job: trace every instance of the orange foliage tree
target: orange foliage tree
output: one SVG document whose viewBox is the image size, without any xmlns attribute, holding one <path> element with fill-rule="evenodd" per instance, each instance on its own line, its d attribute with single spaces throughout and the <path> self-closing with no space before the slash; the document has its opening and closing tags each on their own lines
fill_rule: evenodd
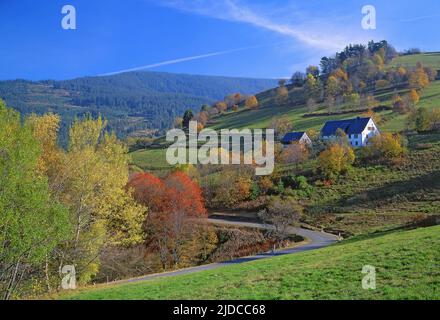
<svg viewBox="0 0 440 320">
<path fill-rule="evenodd" d="M 149 207 L 150 213 L 144 225 L 147 245 L 158 251 L 161 264 L 163 269 L 170 267 L 179 267 L 183 253 L 182 249 L 194 231 L 195 225 L 192 221 L 197 218 L 204 217 L 206 212 L 201 190 L 196 182 L 195 182 L 185 173 L 181 171 L 175 171 L 169 175 L 163 180 L 147 173 L 139 173 L 132 176 L 128 185 L 129 188 L 133 189 L 133 195 L 137 201 Z"/>
<path fill-rule="evenodd" d="M 414 106 L 418 104 L 420 100 L 420 96 L 416 90 L 415 89 L 411 89 L 408 95 L 410 101 Z"/>
<path fill-rule="evenodd" d="M 217 102 L 214 106 L 214 108 L 216 108 L 220 113 L 222 112 L 226 112 L 228 107 L 226 103 L 223 101 L 219 101 L 221 102 Z"/>
<path fill-rule="evenodd" d="M 245 107 L 251 109 L 258 108 L 259 104 L 258 99 L 254 96 L 250 96 L 252 97 L 247 98 L 245 102 Z"/>
<path fill-rule="evenodd" d="M 425 71 L 422 67 L 420 67 L 410 74 L 409 78 L 409 82 L 410 88 L 420 90 L 424 88 L 428 85 L 430 81 L 428 76 Z"/>
</svg>

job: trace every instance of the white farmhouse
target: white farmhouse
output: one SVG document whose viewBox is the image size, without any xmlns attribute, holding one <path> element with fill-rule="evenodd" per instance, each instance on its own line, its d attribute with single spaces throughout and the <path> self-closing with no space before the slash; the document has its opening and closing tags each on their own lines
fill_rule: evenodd
<svg viewBox="0 0 440 320">
<path fill-rule="evenodd" d="M 328 121 L 326 123 L 321 131 L 321 137 L 324 141 L 334 139 L 336 138 L 336 133 L 338 129 L 342 130 L 347 136 L 350 142 L 353 147 L 363 147 L 367 145 L 369 139 L 375 136 L 380 134 L 380 132 L 372 118 L 363 118 L 357 117 L 357 118 L 345 120 Z"/>
</svg>

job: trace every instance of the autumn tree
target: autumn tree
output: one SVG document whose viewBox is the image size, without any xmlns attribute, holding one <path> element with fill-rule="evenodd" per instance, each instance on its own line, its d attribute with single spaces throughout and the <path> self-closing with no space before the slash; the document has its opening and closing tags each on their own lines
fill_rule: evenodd
<svg viewBox="0 0 440 320">
<path fill-rule="evenodd" d="M 128 188 L 133 189 L 134 195 L 137 201 L 150 209 L 148 217 L 144 224 L 147 237 L 147 242 L 157 250 L 163 269 L 179 266 L 183 254 L 182 249 L 186 239 L 193 229 L 193 219 L 205 216 L 206 212 L 201 191 L 197 183 L 192 180 L 188 175 L 181 171 L 175 171 L 162 180 L 150 174 L 142 173 L 133 175 L 128 184 Z"/>
<path fill-rule="evenodd" d="M 311 113 L 313 113 L 317 108 L 317 104 L 315 99 L 311 98 L 309 98 L 306 103 L 308 112 Z"/>
<path fill-rule="evenodd" d="M 346 172 L 351 166 L 354 162 L 355 156 L 352 148 L 338 144 L 332 144 L 319 155 L 318 162 L 318 167 L 321 173 L 328 179 L 333 179 Z"/>
<path fill-rule="evenodd" d="M 179 128 L 180 130 L 183 126 L 183 118 L 181 117 L 176 117 L 173 122 L 173 127 L 175 128 Z"/>
<path fill-rule="evenodd" d="M 380 72 L 381 71 L 384 69 L 385 62 L 384 64 L 384 58 L 382 54 L 381 54 L 378 53 L 373 56 L 373 61 L 376 66 Z"/>
<path fill-rule="evenodd" d="M 310 153 L 308 148 L 305 144 L 301 143 L 293 143 L 289 145 L 282 151 L 281 156 L 281 161 L 286 164 L 297 164 L 302 163 L 308 159 Z"/>
<path fill-rule="evenodd" d="M 271 129 L 274 129 L 276 136 L 280 139 L 287 133 L 292 131 L 293 127 L 291 120 L 286 116 L 282 116 L 280 117 L 276 117 L 272 119 L 270 126 Z"/>
<path fill-rule="evenodd" d="M 351 106 L 353 108 L 355 108 L 359 106 L 360 102 L 360 97 L 358 93 L 351 93 L 344 96 L 344 98 L 345 102 Z"/>
<path fill-rule="evenodd" d="M 398 113 L 401 114 L 405 114 L 409 112 L 409 107 L 405 100 L 404 100 L 398 95 L 394 97 L 393 98 L 393 111 Z"/>
<path fill-rule="evenodd" d="M 335 102 L 335 98 L 331 95 L 327 95 L 325 99 L 325 103 L 327 107 L 328 112 L 329 114 L 333 112 L 334 110 Z"/>
<path fill-rule="evenodd" d="M 334 98 L 335 97 L 339 94 L 341 89 L 340 86 L 338 79 L 334 76 L 330 76 L 327 80 L 325 89 L 326 93 L 326 96 L 329 97 L 329 96 Z"/>
<path fill-rule="evenodd" d="M 252 183 L 252 175 L 253 169 L 242 165 L 235 167 L 223 167 L 221 173 L 221 181 L 215 181 L 213 187 L 213 193 L 211 201 L 211 205 L 218 207 L 231 208 L 244 201 L 249 200 Z"/>
<path fill-rule="evenodd" d="M 438 71 L 434 68 L 430 67 L 425 67 L 424 70 L 426 74 L 428 77 L 429 81 L 431 81 L 431 82 L 436 80 L 438 75 Z"/>
<path fill-rule="evenodd" d="M 268 193 L 269 190 L 273 187 L 273 183 L 270 177 L 268 176 L 263 176 L 258 179 L 258 185 L 260 192 L 260 193 L 264 195 Z"/>
<path fill-rule="evenodd" d="M 244 98 L 242 94 L 238 93 L 234 94 L 234 104 L 237 105 L 241 103 L 242 101 L 243 103 Z"/>
<path fill-rule="evenodd" d="M 58 258 L 66 260 L 75 265 L 80 283 L 86 283 L 99 271 L 99 252 L 104 245 L 132 245 L 142 241 L 142 222 L 145 218 L 146 209 L 135 202 L 125 188 L 128 181 L 128 159 L 126 147 L 112 134 L 105 132 L 105 121 L 100 118 L 95 120 L 90 117 L 75 121 L 70 129 L 69 136 L 69 148 L 64 158 L 63 168 L 55 178 L 55 183 L 58 187 L 54 193 L 57 198 L 68 208 L 73 226 L 72 239 L 62 248 L 63 254 Z"/>
<path fill-rule="evenodd" d="M 43 148 L 33 136 L 29 124 L 22 125 L 19 114 L 11 109 L 7 108 L 0 98 L 0 170 L 1 174 L 0 185 L 0 291 L 2 299 L 18 298 L 23 294 L 33 294 L 24 288 L 32 288 L 32 283 L 43 280 L 40 278 L 31 278 L 44 273 L 43 265 L 55 248 L 70 237 L 70 223 L 67 209 L 50 194 L 47 179 L 43 173 L 47 169 L 40 159 Z"/>
<path fill-rule="evenodd" d="M 206 125 L 209 119 L 209 113 L 205 111 L 202 111 L 196 115 L 194 119 L 200 124 L 204 126 Z"/>
<path fill-rule="evenodd" d="M 366 81 L 361 81 L 363 80 L 359 81 L 358 88 L 359 92 L 362 93 L 364 92 L 367 86 L 368 85 L 364 82 Z"/>
<path fill-rule="evenodd" d="M 411 89 L 408 95 L 409 101 L 411 102 L 412 106 L 414 106 L 418 104 L 420 100 L 420 97 L 418 93 L 415 89 Z"/>
<path fill-rule="evenodd" d="M 321 84 L 319 78 L 315 77 L 310 72 L 307 76 L 304 87 L 306 96 L 309 99 L 314 99 L 315 101 L 319 101 L 322 99 L 321 94 Z"/>
<path fill-rule="evenodd" d="M 429 83 L 429 78 L 425 71 L 421 66 L 414 71 L 412 72 L 411 73 L 409 77 L 409 84 L 410 88 L 418 90 L 420 90 L 426 87 Z"/>
<path fill-rule="evenodd" d="M 223 101 L 219 101 L 221 102 L 218 102 L 214 105 L 214 109 L 215 108 L 221 113 L 227 111 L 228 107 L 228 105 Z"/>
<path fill-rule="evenodd" d="M 420 132 L 428 131 L 432 129 L 431 115 L 429 111 L 425 108 L 418 108 L 415 114 L 415 129 Z"/>
<path fill-rule="evenodd" d="M 363 152 L 365 157 L 369 159 L 384 161 L 389 162 L 394 162 L 398 160 L 405 153 L 405 149 L 402 143 L 402 139 L 400 135 L 396 134 L 386 133 L 381 134 L 371 138 L 368 146 L 364 148 Z"/>
<path fill-rule="evenodd" d="M 284 198 L 276 197 L 271 200 L 266 209 L 259 212 L 258 215 L 266 224 L 272 226 L 272 229 L 270 229 L 270 233 L 273 238 L 277 241 L 279 245 L 288 238 L 290 234 L 289 229 L 294 225 L 298 223 L 301 216 L 303 212 L 303 208 L 299 204 L 298 202 L 291 198 Z"/>
<path fill-rule="evenodd" d="M 50 113 L 42 116 L 38 116 L 33 114 L 26 118 L 26 123 L 31 129 L 33 136 L 39 143 L 42 150 L 38 162 L 37 169 L 40 173 L 49 177 L 49 182 L 52 182 L 54 177 L 61 169 L 64 155 L 58 144 L 58 133 L 60 126 L 60 116 Z"/>
<path fill-rule="evenodd" d="M 180 171 L 175 171 L 166 177 L 164 182 L 168 197 L 169 220 L 171 235 L 170 247 L 169 247 L 174 267 L 178 267 L 181 261 L 183 244 L 188 234 L 193 231 L 191 220 L 192 219 L 203 217 L 207 214 L 205 208 L 201 190 L 197 183 L 192 180 L 188 175 Z"/>
<path fill-rule="evenodd" d="M 335 137 L 332 140 L 332 142 L 341 146 L 345 147 L 349 147 L 350 145 L 350 141 L 347 134 L 346 133 L 343 129 L 338 128 L 335 133 Z"/>
<path fill-rule="evenodd" d="M 349 77 L 347 72 L 341 68 L 339 68 L 333 72 L 332 75 L 336 80 L 338 84 L 338 89 L 336 93 L 334 94 L 337 96 L 341 96 L 345 94 L 350 94 L 352 91 L 352 85 L 350 81 L 349 82 Z"/>
<path fill-rule="evenodd" d="M 401 82 L 407 74 L 407 70 L 404 67 L 400 66 L 401 67 L 398 67 L 397 71 L 398 77 L 399 75 Z"/>
<path fill-rule="evenodd" d="M 436 109 L 432 109 L 431 114 L 431 129 L 433 130 L 440 131 L 440 108 L 434 108 Z"/>
<path fill-rule="evenodd" d="M 281 105 L 285 104 L 288 100 L 289 96 L 289 92 L 287 88 L 284 86 L 280 87 L 278 87 L 276 91 L 276 95 L 275 99 L 277 104 L 280 105 Z"/>
<path fill-rule="evenodd" d="M 228 109 L 231 108 L 238 103 L 236 98 L 236 94 L 230 94 L 225 97 L 224 101 L 226 104 Z M 239 95 L 238 92 L 237 94 Z"/>
<path fill-rule="evenodd" d="M 157 250 L 163 269 L 166 269 L 170 260 L 169 245 L 171 234 L 169 223 L 170 210 L 168 200 L 168 194 L 164 182 L 155 176 L 147 173 L 135 173 L 130 179 L 126 188 L 133 190 L 133 195 L 137 202 L 149 208 L 149 214 L 144 224 L 146 244 L 153 246 L 155 250 Z"/>
<path fill-rule="evenodd" d="M 311 65 L 306 68 L 306 75 L 310 75 L 309 74 L 313 76 L 314 78 L 318 78 L 320 74 L 320 70 L 318 66 Z"/>
<path fill-rule="evenodd" d="M 320 134 L 317 130 L 313 129 L 310 129 L 306 131 L 306 133 L 311 140 L 313 141 L 317 141 L 319 138 Z"/>
<path fill-rule="evenodd" d="M 384 79 L 379 79 L 381 80 L 377 80 L 375 86 L 377 91 L 378 90 L 383 89 L 388 87 L 390 85 L 389 81 Z"/>
<path fill-rule="evenodd" d="M 245 107 L 249 109 L 253 109 L 258 108 L 259 104 L 258 99 L 257 100 L 256 96 L 251 96 L 247 98 L 245 102 Z"/>
</svg>

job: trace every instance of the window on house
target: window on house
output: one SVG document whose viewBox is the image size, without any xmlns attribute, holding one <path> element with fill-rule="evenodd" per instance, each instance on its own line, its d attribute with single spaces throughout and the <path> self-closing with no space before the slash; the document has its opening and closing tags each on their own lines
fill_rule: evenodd
<svg viewBox="0 0 440 320">
<path fill-rule="evenodd" d="M 355 144 L 357 147 L 359 145 L 358 141 L 356 141 Z"/>
</svg>

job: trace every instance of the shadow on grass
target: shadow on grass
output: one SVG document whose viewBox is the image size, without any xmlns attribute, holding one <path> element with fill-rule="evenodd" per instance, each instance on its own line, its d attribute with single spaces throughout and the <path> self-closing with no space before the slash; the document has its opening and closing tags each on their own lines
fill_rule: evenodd
<svg viewBox="0 0 440 320">
<path fill-rule="evenodd" d="M 347 204 L 351 205 L 356 204 L 363 204 L 370 203 L 373 201 L 387 200 L 397 195 L 407 197 L 417 192 L 425 190 L 440 189 L 440 171 L 434 171 L 434 172 L 417 177 L 408 180 L 395 182 L 387 184 L 384 186 L 364 192 L 362 197 L 348 197 L 341 199 L 340 204 Z"/>
</svg>

